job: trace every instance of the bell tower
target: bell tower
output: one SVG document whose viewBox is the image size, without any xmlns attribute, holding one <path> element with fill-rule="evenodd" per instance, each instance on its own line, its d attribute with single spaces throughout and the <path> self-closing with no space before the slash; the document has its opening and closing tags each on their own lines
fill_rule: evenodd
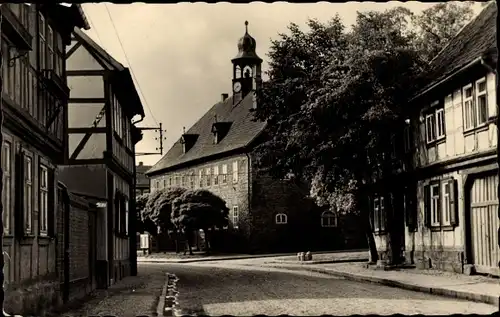
<svg viewBox="0 0 500 317">
<path fill-rule="evenodd" d="M 261 83 L 261 65 L 263 60 L 256 54 L 256 41 L 248 32 L 248 21 L 245 21 L 245 34 L 238 42 L 238 53 L 236 57 L 231 60 L 233 64 L 233 78 L 232 82 L 233 96 L 233 104 L 235 104 L 245 97 L 249 93 L 259 88 Z"/>
</svg>

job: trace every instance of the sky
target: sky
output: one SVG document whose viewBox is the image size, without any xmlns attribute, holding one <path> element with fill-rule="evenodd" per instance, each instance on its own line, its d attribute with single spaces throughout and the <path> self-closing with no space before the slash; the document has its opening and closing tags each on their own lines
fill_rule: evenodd
<svg viewBox="0 0 500 317">
<path fill-rule="evenodd" d="M 237 42 L 245 33 L 244 21 L 249 20 L 249 33 L 256 39 L 258 55 L 264 60 L 263 71 L 267 69 L 267 53 L 272 39 L 276 39 L 279 33 L 286 32 L 290 21 L 304 27 L 308 17 L 325 22 L 338 13 L 347 27 L 355 22 L 356 11 L 382 11 L 398 6 L 403 6 L 417 13 L 433 5 L 416 1 L 402 2 L 391 1 L 384 3 L 364 2 L 293 4 L 287 2 L 234 4 L 224 2 L 213 4 L 200 3 L 156 4 L 135 3 L 131 4 L 89 3 L 82 5 L 92 28 L 85 32 L 115 58 L 126 66 L 130 67 L 145 109 L 146 117 L 138 126 L 157 127 L 161 121 L 164 131 L 163 154 L 180 138 L 184 127 L 188 130 L 197 120 L 221 98 L 221 93 L 231 93 L 232 65 L 230 61 L 237 53 Z M 159 142 L 159 133 L 145 130 L 143 139 L 136 147 L 136 152 L 158 152 Z M 137 156 L 137 163 L 141 161 L 146 165 L 153 165 L 160 159 L 161 155 Z M 480 11 L 480 4 L 476 3 L 475 10 Z"/>
</svg>

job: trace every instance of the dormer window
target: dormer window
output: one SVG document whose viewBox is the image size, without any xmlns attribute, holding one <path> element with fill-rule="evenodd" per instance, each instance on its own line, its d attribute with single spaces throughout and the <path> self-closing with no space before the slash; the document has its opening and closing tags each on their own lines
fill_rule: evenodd
<svg viewBox="0 0 500 317">
<path fill-rule="evenodd" d="M 230 128 L 231 124 L 231 122 L 214 122 L 212 126 L 212 132 L 214 136 L 214 144 L 216 144 L 220 143 L 222 139 L 226 136 Z"/>
<path fill-rule="evenodd" d="M 195 144 L 198 137 L 198 134 L 188 134 L 184 133 L 181 138 L 180 141 L 180 142 L 183 146 L 183 153 L 187 153 L 194 145 Z"/>
</svg>

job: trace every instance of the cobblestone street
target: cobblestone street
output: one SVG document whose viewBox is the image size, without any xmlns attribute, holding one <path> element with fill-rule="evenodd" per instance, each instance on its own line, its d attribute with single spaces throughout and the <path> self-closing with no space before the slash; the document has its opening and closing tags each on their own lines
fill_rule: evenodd
<svg viewBox="0 0 500 317">
<path fill-rule="evenodd" d="M 336 315 L 365 314 L 436 314 L 469 313 L 488 314 L 498 311 L 494 306 L 410 291 L 367 283 L 354 282 L 319 273 L 299 271 L 292 272 L 282 269 L 251 267 L 231 267 L 231 265 L 211 264 L 207 262 L 203 264 L 168 264 L 168 271 L 178 276 L 179 303 L 185 314 L 222 315 L 227 314 L 245 316 L 260 314 L 273 315 L 287 314 L 292 315 L 311 315 L 332 314 Z"/>
</svg>

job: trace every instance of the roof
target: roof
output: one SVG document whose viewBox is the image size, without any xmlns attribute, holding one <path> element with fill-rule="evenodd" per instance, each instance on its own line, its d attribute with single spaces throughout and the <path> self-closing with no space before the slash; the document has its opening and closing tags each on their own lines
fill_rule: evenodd
<svg viewBox="0 0 500 317">
<path fill-rule="evenodd" d="M 474 19 L 460 30 L 455 36 L 434 58 L 429 64 L 430 68 L 428 74 L 428 78 L 433 78 L 422 91 L 442 80 L 463 67 L 488 53 L 493 53 L 495 61 L 497 57 L 496 40 L 496 21 L 497 9 L 496 2 L 492 2 L 485 7 Z"/>
<path fill-rule="evenodd" d="M 127 91 L 127 99 L 135 113 L 144 117 L 145 115 L 143 106 L 137 91 L 131 75 L 130 69 L 119 62 L 109 54 L 99 45 L 86 34 L 76 27 L 74 31 L 75 36 L 86 45 L 86 47 L 93 55 L 97 59 L 111 71 L 115 71 L 120 75 L 116 76 L 121 79 L 120 82 L 125 88 L 119 91 Z"/>
<path fill-rule="evenodd" d="M 148 175 L 155 174 L 166 169 L 173 169 L 182 164 L 209 157 L 213 155 L 222 154 L 245 148 L 265 129 L 265 122 L 254 121 L 254 116 L 251 110 L 253 106 L 253 94 L 251 93 L 233 107 L 233 96 L 212 106 L 185 134 L 199 134 L 196 142 L 187 153 L 183 153 L 183 146 L 179 139 L 168 151 L 147 173 Z M 215 116 L 218 122 L 230 122 L 232 123 L 226 135 L 218 144 L 214 144 L 214 136 L 212 132 L 212 126 L 215 121 Z"/>
</svg>

